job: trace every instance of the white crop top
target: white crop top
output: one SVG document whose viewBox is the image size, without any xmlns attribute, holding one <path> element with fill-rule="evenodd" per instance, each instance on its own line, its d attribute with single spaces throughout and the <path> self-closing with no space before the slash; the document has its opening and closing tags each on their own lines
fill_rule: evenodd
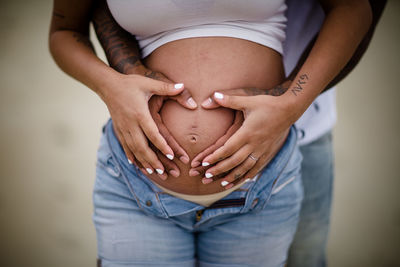
<svg viewBox="0 0 400 267">
<path fill-rule="evenodd" d="M 185 38 L 219 36 L 239 38 L 255 42 L 273 49 L 282 54 L 283 50 L 282 46 L 285 36 L 286 19 L 285 14 L 286 6 L 284 0 L 203 0 L 148 0 L 144 1 L 134 0 L 107 0 L 109 8 L 113 16 L 120 26 L 135 36 L 138 41 L 143 57 L 147 56 L 153 51 L 165 43 Z"/>
</svg>

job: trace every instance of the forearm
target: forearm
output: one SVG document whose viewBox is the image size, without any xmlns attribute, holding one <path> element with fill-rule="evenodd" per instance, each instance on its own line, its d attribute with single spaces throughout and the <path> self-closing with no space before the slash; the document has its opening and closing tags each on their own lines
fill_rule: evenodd
<svg viewBox="0 0 400 267">
<path fill-rule="evenodd" d="M 50 51 L 59 67 L 65 72 L 71 76 L 84 84 L 98 94 L 103 99 L 107 97 L 106 85 L 115 77 L 116 72 L 110 68 L 95 55 L 93 50 L 89 44 L 88 38 L 80 33 L 68 30 L 54 31 L 50 37 Z"/>
<path fill-rule="evenodd" d="M 120 73 L 129 74 L 140 74 L 149 77 L 151 77 L 148 69 L 142 64 L 140 51 L 137 40 L 129 33 L 119 26 L 112 16 L 105 1 L 98 1 L 94 9 L 92 20 L 98 39 L 104 50 L 110 66 Z"/>
<path fill-rule="evenodd" d="M 336 85 L 341 81 L 355 68 L 366 51 L 368 47 L 374 33 L 377 25 L 380 19 L 387 1 L 385 0 L 369 0 L 371 8 L 372 14 L 372 21 L 371 25 L 369 29 L 355 51 L 351 58 L 347 63 L 329 84 L 324 88 L 323 92 L 331 88 Z M 299 70 L 304 63 L 308 56 L 317 38 L 317 34 L 309 43 L 305 50 L 303 52 L 295 68 L 288 77 L 289 80 L 293 80 L 298 73 Z"/>
<path fill-rule="evenodd" d="M 342 1 L 342 3 L 330 6 L 329 1 L 325 1 L 324 5 L 327 11 L 327 15 L 317 39 L 309 55 L 295 77 L 286 93 L 282 96 L 287 104 L 292 113 L 292 122 L 296 121 L 312 102 L 335 77 L 342 69 L 350 59 L 369 27 L 371 22 L 371 12 L 367 2 L 357 1 Z"/>
<path fill-rule="evenodd" d="M 106 85 L 113 80 L 118 73 L 109 67 L 96 56 L 92 45 L 89 39 L 89 19 L 92 2 L 91 0 L 81 1 L 55 1 L 54 5 L 49 37 L 49 45 L 50 51 L 54 59 L 60 68 L 68 74 L 90 88 L 103 98 L 107 95 Z M 79 5 L 79 8 L 74 7 Z"/>
</svg>

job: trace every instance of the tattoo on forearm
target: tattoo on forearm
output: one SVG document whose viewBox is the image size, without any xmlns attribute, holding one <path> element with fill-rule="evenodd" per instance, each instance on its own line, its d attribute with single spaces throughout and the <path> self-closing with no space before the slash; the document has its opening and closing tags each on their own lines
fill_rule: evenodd
<svg viewBox="0 0 400 267">
<path fill-rule="evenodd" d="M 94 50 L 94 48 L 88 37 L 78 33 L 73 33 L 73 37 L 75 38 L 77 42 L 81 43 L 88 47 L 92 50 Z"/>
<path fill-rule="evenodd" d="M 291 89 L 292 93 L 296 96 L 303 90 L 303 86 L 306 84 L 309 79 L 308 75 L 307 74 L 304 74 L 300 75 L 298 80 L 297 81 L 295 86 Z"/>
<path fill-rule="evenodd" d="M 113 18 L 104 0 L 101 3 L 97 5 L 94 11 L 92 19 L 97 36 L 106 54 L 108 60 L 111 67 L 122 73 L 127 73 L 132 68 L 136 67 L 141 64 L 140 61 L 140 54 L 139 49 L 135 40 L 130 34 L 122 29 Z"/>
</svg>

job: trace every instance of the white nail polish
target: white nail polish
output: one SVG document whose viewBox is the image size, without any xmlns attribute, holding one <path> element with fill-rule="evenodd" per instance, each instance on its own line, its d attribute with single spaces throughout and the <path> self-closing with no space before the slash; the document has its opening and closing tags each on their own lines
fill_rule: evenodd
<svg viewBox="0 0 400 267">
<path fill-rule="evenodd" d="M 211 164 L 207 162 L 202 162 L 202 166 L 205 166 L 203 167 L 208 166 Z"/>
<path fill-rule="evenodd" d="M 223 187 L 224 187 L 230 183 L 226 181 L 222 181 L 221 184 Z"/>
<path fill-rule="evenodd" d="M 179 84 L 175 84 L 174 87 L 176 89 L 180 89 L 185 85 L 182 83 L 177 83 Z"/>
<path fill-rule="evenodd" d="M 133 164 L 131 160 L 129 159 L 128 158 L 128 163 L 132 165 Z"/>
<path fill-rule="evenodd" d="M 170 154 L 167 154 L 166 157 L 171 160 L 173 160 L 174 156 Z"/>
<path fill-rule="evenodd" d="M 197 105 L 195 101 L 194 101 L 192 97 L 190 97 L 187 101 L 190 106 L 193 107 L 197 107 Z"/>
<path fill-rule="evenodd" d="M 146 168 L 146 171 L 150 174 L 154 173 L 152 172 L 154 171 L 150 168 Z"/>
<path fill-rule="evenodd" d="M 222 93 L 216 92 L 215 91 L 214 96 L 215 98 L 219 99 L 223 99 L 223 97 L 224 97 Z"/>
<path fill-rule="evenodd" d="M 205 176 L 206 178 L 210 178 L 214 176 L 210 173 L 206 173 Z"/>
<path fill-rule="evenodd" d="M 156 169 L 157 173 L 159 174 L 163 174 L 164 172 L 164 171 L 160 169 Z"/>
<path fill-rule="evenodd" d="M 204 105 L 210 105 L 212 102 L 212 100 L 209 96 L 209 99 L 208 97 L 206 101 L 204 101 Z"/>
</svg>

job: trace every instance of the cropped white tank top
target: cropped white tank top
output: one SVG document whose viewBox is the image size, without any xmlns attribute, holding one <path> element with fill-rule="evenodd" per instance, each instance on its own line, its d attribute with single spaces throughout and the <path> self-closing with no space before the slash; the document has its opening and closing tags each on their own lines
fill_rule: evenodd
<svg viewBox="0 0 400 267">
<path fill-rule="evenodd" d="M 113 16 L 120 26 L 135 36 L 138 41 L 143 57 L 147 56 L 153 51 L 165 43 L 185 38 L 219 36 L 239 38 L 251 41 L 271 48 L 282 54 L 282 44 L 285 38 L 286 19 L 285 14 L 286 6 L 284 0 L 254 0 L 250 1 L 240 0 L 148 0 L 144 1 L 134 0 L 107 0 L 109 8 Z"/>
</svg>

